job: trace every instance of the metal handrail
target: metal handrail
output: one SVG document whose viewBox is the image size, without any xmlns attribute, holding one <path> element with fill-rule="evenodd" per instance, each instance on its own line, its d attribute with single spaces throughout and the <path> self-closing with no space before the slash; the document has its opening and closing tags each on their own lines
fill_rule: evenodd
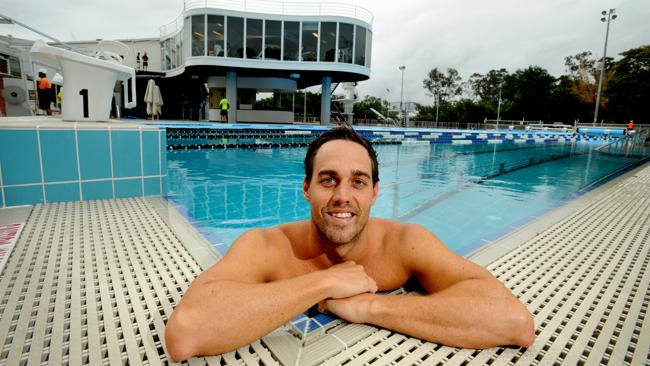
<svg viewBox="0 0 650 366">
<path fill-rule="evenodd" d="M 258 0 L 185 0 L 184 5 L 183 13 L 173 21 L 160 27 L 161 38 L 165 37 L 172 34 L 181 29 L 183 24 L 184 14 L 188 10 L 205 8 L 278 15 L 303 16 L 334 16 L 347 17 L 360 20 L 371 25 L 375 16 L 367 9 L 356 5 L 335 2 L 329 3 L 321 2 L 317 3 L 307 2 L 294 2 L 280 1 Z"/>
</svg>

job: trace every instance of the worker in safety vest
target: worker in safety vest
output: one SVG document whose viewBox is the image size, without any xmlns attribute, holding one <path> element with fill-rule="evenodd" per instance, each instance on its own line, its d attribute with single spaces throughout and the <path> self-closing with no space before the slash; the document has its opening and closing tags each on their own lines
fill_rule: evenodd
<svg viewBox="0 0 650 366">
<path fill-rule="evenodd" d="M 627 126 L 627 133 L 629 134 L 633 132 L 634 130 L 634 124 L 633 120 L 630 120 L 630 121 Z"/>
<path fill-rule="evenodd" d="M 230 105 L 228 100 L 225 96 L 220 100 L 219 105 L 221 110 L 220 119 L 222 121 L 228 122 L 228 112 Z"/>
</svg>

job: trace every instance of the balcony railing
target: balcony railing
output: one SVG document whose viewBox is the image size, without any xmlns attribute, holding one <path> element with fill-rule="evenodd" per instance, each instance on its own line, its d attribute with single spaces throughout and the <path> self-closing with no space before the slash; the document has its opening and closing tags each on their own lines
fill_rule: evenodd
<svg viewBox="0 0 650 366">
<path fill-rule="evenodd" d="M 186 0 L 184 4 L 184 12 L 189 10 L 205 8 L 267 14 L 299 16 L 334 16 L 347 17 L 360 20 L 369 24 L 373 23 L 373 14 L 365 8 L 351 4 L 339 3 L 286 2 L 282 1 L 254 0 Z M 183 13 L 177 19 L 165 25 L 160 28 L 161 39 L 181 29 L 183 25 Z"/>
</svg>

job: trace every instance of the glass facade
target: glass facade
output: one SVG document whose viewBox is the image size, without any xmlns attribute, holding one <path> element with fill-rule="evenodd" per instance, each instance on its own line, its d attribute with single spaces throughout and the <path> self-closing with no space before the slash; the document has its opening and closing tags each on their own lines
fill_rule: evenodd
<svg viewBox="0 0 650 366">
<path fill-rule="evenodd" d="M 283 60 L 292 61 L 299 61 L 300 47 L 299 48 L 300 41 L 300 23 L 292 21 L 284 21 L 284 41 Z"/>
<path fill-rule="evenodd" d="M 324 62 L 334 62 L 335 60 L 337 32 L 337 22 L 321 22 L 320 43 L 320 56 L 319 61 Z"/>
<path fill-rule="evenodd" d="M 355 28 L 355 50 L 354 63 L 358 65 L 365 65 L 366 53 L 365 51 L 366 47 L 366 29 L 357 25 Z"/>
<path fill-rule="evenodd" d="M 318 35 L 319 22 L 302 22 L 302 40 L 301 61 L 317 61 L 317 54 L 319 34 Z"/>
<path fill-rule="evenodd" d="M 264 55 L 265 59 L 277 60 L 281 60 L 281 28 L 282 24 L 281 21 L 271 20 L 265 20 L 265 32 L 264 40 L 265 38 Z"/>
<path fill-rule="evenodd" d="M 246 58 L 251 59 L 262 59 L 262 45 L 263 21 L 260 19 L 246 19 Z"/>
<path fill-rule="evenodd" d="M 352 63 L 353 47 L 354 26 L 352 24 L 344 23 L 339 23 L 338 51 L 338 62 L 348 63 Z"/>
<path fill-rule="evenodd" d="M 244 19 L 239 17 L 232 17 L 228 16 L 227 19 L 227 33 L 226 37 L 227 41 L 227 56 L 237 58 L 243 58 L 244 52 Z"/>
<path fill-rule="evenodd" d="M 191 17 L 191 29 L 192 48 L 191 56 L 203 56 L 205 53 L 205 15 L 195 15 Z"/>
<path fill-rule="evenodd" d="M 224 16 L 218 15 L 208 15 L 207 27 L 208 43 L 208 48 L 207 52 L 208 56 L 224 56 L 224 41 L 225 37 Z"/>
<path fill-rule="evenodd" d="M 288 21 L 255 19 L 209 14 L 186 16 L 183 29 L 175 35 L 161 41 L 162 68 L 166 70 L 177 68 L 183 65 L 185 58 L 193 56 L 206 56 L 238 58 L 293 61 L 346 63 L 370 67 L 372 36 L 372 32 L 364 27 L 344 22 L 324 21 Z"/>
</svg>

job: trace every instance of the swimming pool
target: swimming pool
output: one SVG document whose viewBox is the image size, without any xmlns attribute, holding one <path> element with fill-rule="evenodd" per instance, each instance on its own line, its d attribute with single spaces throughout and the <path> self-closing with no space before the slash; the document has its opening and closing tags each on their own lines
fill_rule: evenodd
<svg viewBox="0 0 650 366">
<path fill-rule="evenodd" d="M 576 143 L 451 145 L 427 144 L 376 146 L 380 164 L 380 195 L 371 213 L 375 217 L 382 217 L 421 224 L 436 234 L 456 253 L 466 254 L 516 228 L 564 202 L 609 175 L 639 160 L 638 158 L 606 155 L 593 151 L 604 142 L 578 142 Z M 235 238 L 249 228 L 274 226 L 284 222 L 309 218 L 309 207 L 302 195 L 303 161 L 306 147 L 292 148 L 230 149 L 171 151 L 167 155 L 169 184 L 167 197 L 216 247 L 223 254 Z"/>
</svg>

